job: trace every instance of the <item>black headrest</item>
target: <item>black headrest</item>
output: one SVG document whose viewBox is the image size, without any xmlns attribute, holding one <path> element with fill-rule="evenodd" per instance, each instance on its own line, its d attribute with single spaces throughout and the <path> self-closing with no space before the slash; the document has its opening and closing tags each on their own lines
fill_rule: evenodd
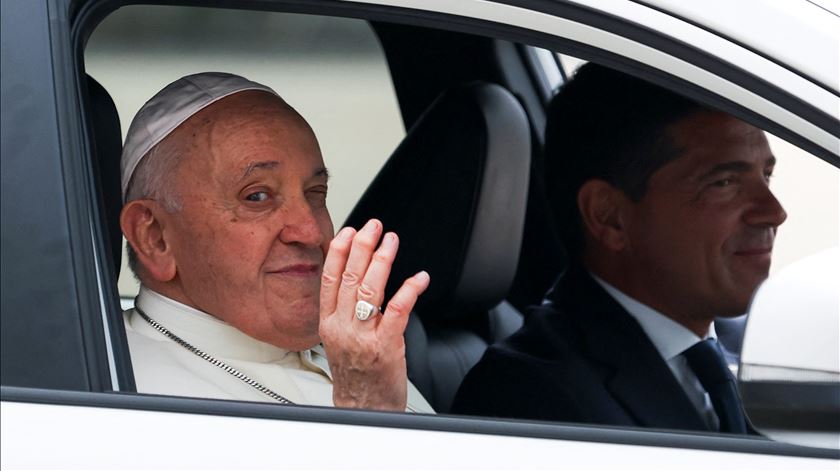
<svg viewBox="0 0 840 471">
<path fill-rule="evenodd" d="M 122 237 L 119 220 L 122 203 L 121 191 L 120 160 L 122 145 L 122 138 L 119 117 L 116 106 L 105 88 L 91 77 L 87 75 L 89 106 L 89 121 L 92 125 L 92 136 L 94 158 L 98 176 L 98 184 L 100 191 L 100 199 L 103 203 L 104 215 L 108 229 L 110 246 L 115 268 L 115 273 L 119 275 L 122 249 Z"/>
<path fill-rule="evenodd" d="M 371 217 L 379 218 L 387 231 L 395 231 L 400 237 L 400 248 L 386 292 L 387 300 L 405 279 L 422 269 L 431 274 L 431 285 L 416 305 L 417 313 L 425 320 L 450 319 L 490 308 L 504 299 L 515 275 L 521 244 L 529 180 L 530 140 L 528 121 L 523 109 L 510 92 L 496 84 L 474 83 L 447 91 L 438 98 L 418 120 L 369 187 L 348 218 L 347 225 L 359 228 Z"/>
</svg>

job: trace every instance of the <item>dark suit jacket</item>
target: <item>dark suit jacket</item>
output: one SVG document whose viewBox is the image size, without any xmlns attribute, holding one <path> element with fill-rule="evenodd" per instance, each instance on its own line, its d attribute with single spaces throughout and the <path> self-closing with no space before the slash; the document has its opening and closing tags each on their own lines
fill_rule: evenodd
<svg viewBox="0 0 840 471">
<path fill-rule="evenodd" d="M 707 430 L 706 425 L 658 352 L 636 321 L 581 268 L 571 268 L 549 293 L 545 304 L 529 314 L 524 327 L 505 341 L 490 347 L 480 361 L 468 374 L 458 392 L 452 409 L 452 413 L 603 424 L 698 430 Z"/>
</svg>

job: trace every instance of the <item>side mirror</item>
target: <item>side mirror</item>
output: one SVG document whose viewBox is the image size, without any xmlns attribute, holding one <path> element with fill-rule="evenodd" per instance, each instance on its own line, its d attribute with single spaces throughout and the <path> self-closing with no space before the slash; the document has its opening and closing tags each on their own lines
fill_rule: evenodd
<svg viewBox="0 0 840 471">
<path fill-rule="evenodd" d="M 751 304 L 744 337 L 739 372 L 739 383 L 744 407 L 754 427 L 764 435 L 777 441 L 822 448 L 840 449 L 840 246 L 797 261 L 781 270 L 759 287 Z"/>
</svg>

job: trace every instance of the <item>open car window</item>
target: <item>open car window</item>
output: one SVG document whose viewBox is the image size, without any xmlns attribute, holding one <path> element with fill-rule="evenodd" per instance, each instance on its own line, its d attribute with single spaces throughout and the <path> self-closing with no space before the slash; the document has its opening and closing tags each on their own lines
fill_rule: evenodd
<svg viewBox="0 0 840 471">
<path fill-rule="evenodd" d="M 109 15 L 92 34 L 85 50 L 85 71 L 100 82 L 115 100 L 124 134 L 138 106 L 164 84 L 186 74 L 210 70 L 232 71 L 274 87 L 312 123 L 332 176 L 329 209 L 337 226 L 347 218 L 360 196 L 405 135 L 404 114 L 412 126 L 431 102 L 407 89 L 436 74 L 433 55 L 405 57 L 417 49 L 411 43 L 425 37 L 441 37 L 435 47 L 445 47 L 447 38 L 480 42 L 489 38 L 450 35 L 432 30 L 405 31 L 386 24 L 379 25 L 379 34 L 364 20 L 312 15 L 205 9 L 197 15 L 192 7 L 128 6 Z M 793 261 L 831 246 L 838 239 L 837 176 L 836 169 L 776 137 L 771 144 L 778 161 L 773 187 L 791 219 L 781 230 L 773 267 L 774 271 Z M 555 61 L 548 50 L 497 41 L 491 46 L 500 55 L 511 50 L 520 52 L 510 57 L 522 59 L 524 71 L 544 80 L 523 81 L 504 74 L 498 77 L 522 97 L 533 132 L 540 133 L 546 99 L 529 101 L 526 94 L 542 87 L 544 92 L 555 93 L 562 81 L 568 81 L 585 61 L 559 52 Z M 522 314 L 539 302 L 547 282 L 563 269 L 562 262 L 544 255 L 551 224 L 544 219 L 526 226 L 518 273 L 511 290 L 511 317 L 519 326 Z M 129 301 L 136 293 L 136 281 L 123 262 L 120 279 L 120 295 Z M 538 137 L 530 155 L 517 156 L 526 162 L 543 158 Z M 419 207 L 409 201 L 422 195 L 396 194 L 409 209 Z M 485 340 L 486 344 L 502 340 L 516 329 L 512 328 Z M 450 400 L 434 401 L 440 412 L 448 412 Z M 451 191 L 433 177 L 429 184 L 442 192 Z M 414 68 L 398 67 L 397 61 L 416 60 Z M 530 185 L 537 188 L 543 175 L 533 174 Z M 444 77 L 450 87 L 458 84 L 455 77 Z M 539 281 L 531 272 L 551 274 Z M 802 181 L 809 181 L 808 194 L 802 191 Z M 543 195 L 530 188 L 531 198 Z M 556 254 L 563 250 L 557 246 L 548 248 Z M 428 158 L 421 147 L 417 158 Z M 532 204 L 525 210 L 533 212 L 536 206 Z M 383 46 L 392 52 L 387 58 Z M 438 394 L 428 388 L 426 394 Z M 458 57 L 449 50 L 448 57 Z M 398 97 L 395 82 L 402 96 Z"/>
<path fill-rule="evenodd" d="M 443 64 L 458 57 L 455 51 L 439 52 L 451 40 L 483 42 L 498 55 L 509 54 L 508 60 L 520 59 L 522 71 L 531 75 L 531 80 L 523 80 L 508 71 L 495 77 L 521 97 L 532 133 L 542 133 L 546 100 L 587 61 L 559 52 L 553 61 L 550 51 L 527 45 L 430 29 L 404 29 L 383 22 L 374 29 L 364 20 L 316 15 L 212 9 L 203 9 L 198 16 L 192 7 L 158 6 L 128 6 L 111 13 L 93 32 L 85 50 L 85 71 L 101 83 L 115 101 L 124 133 L 139 106 L 164 84 L 189 73 L 211 70 L 231 71 L 272 86 L 313 125 L 331 174 L 330 211 L 337 227 L 350 216 L 350 223 L 357 222 L 350 213 L 367 187 L 406 134 L 406 129 L 422 120 L 434 92 L 469 83 L 469 76 L 458 82 L 458 71 L 442 78 L 437 88 L 422 83 L 444 70 L 435 70 L 434 54 L 441 54 Z M 772 187 L 791 218 L 781 229 L 772 270 L 831 246 L 838 238 L 838 176 L 835 168 L 779 138 L 771 137 L 771 147 L 778 161 Z M 552 229 L 550 213 L 535 222 L 532 214 L 538 206 L 529 203 L 516 276 L 507 299 L 495 300 L 493 310 L 505 305 L 512 326 L 483 339 L 484 346 L 503 340 L 517 329 L 530 306 L 538 304 L 553 278 L 563 270 L 562 246 L 547 247 Z M 457 381 L 443 393 L 434 376 L 427 382 L 422 374 L 410 371 L 410 375 L 441 413 L 449 412 Z M 130 304 L 138 285 L 123 259 L 119 287 L 125 306 Z M 423 194 L 399 193 L 399 188 L 392 190 L 403 207 L 422 211 Z M 543 175 L 533 174 L 530 182 L 522 183 L 531 198 L 547 197 L 538 191 Z M 540 136 L 535 141 L 530 153 L 517 156 L 524 162 L 543 160 Z M 431 173 L 431 178 L 419 176 L 437 191 L 457 193 Z M 430 320 L 421 314 L 426 330 L 447 325 L 447 318 Z M 430 143 L 427 151 L 419 147 L 417 159 L 432 158 L 423 154 L 438 152 Z M 438 41 L 422 55 L 424 37 Z M 529 100 L 528 93 L 542 92 L 541 100 Z M 430 368 L 441 367 L 432 355 Z M 467 362 L 469 367 L 480 357 L 475 354 Z M 490 55 L 474 59 L 491 62 Z M 399 62 L 415 60 L 413 67 Z M 420 353 L 433 355 L 432 347 Z M 453 229 L 441 225 L 443 233 Z M 411 86 L 422 90 L 412 94 Z"/>
</svg>

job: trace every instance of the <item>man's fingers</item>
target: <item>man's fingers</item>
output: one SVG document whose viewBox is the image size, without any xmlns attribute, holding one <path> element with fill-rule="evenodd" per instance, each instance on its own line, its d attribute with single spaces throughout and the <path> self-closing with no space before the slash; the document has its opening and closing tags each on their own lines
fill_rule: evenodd
<svg viewBox="0 0 840 471">
<path fill-rule="evenodd" d="M 427 272 L 422 271 L 407 279 L 390 300 L 385 310 L 384 315 L 381 321 L 381 326 L 383 333 L 388 339 L 402 336 L 405 330 L 409 316 L 418 298 L 427 288 L 430 282 L 430 278 Z"/>
<path fill-rule="evenodd" d="M 391 270 L 392 265 L 397 253 L 399 240 L 395 233 L 387 233 L 383 237 L 380 247 L 375 251 L 362 281 L 357 290 L 357 298 L 370 303 L 379 308 L 383 303 L 385 287 Z"/>
<path fill-rule="evenodd" d="M 356 230 L 351 227 L 345 227 L 337 234 L 331 242 L 325 261 L 321 278 L 320 301 L 320 309 L 321 319 L 323 319 L 336 310 L 338 293 L 342 274 L 344 272 L 351 245 Z"/>
<path fill-rule="evenodd" d="M 348 258 L 342 274 L 338 293 L 337 306 L 338 311 L 353 316 L 358 295 L 358 291 L 370 263 L 372 255 L 381 235 L 382 225 L 377 219 L 371 219 L 363 228 L 358 231 L 353 239 Z"/>
</svg>

